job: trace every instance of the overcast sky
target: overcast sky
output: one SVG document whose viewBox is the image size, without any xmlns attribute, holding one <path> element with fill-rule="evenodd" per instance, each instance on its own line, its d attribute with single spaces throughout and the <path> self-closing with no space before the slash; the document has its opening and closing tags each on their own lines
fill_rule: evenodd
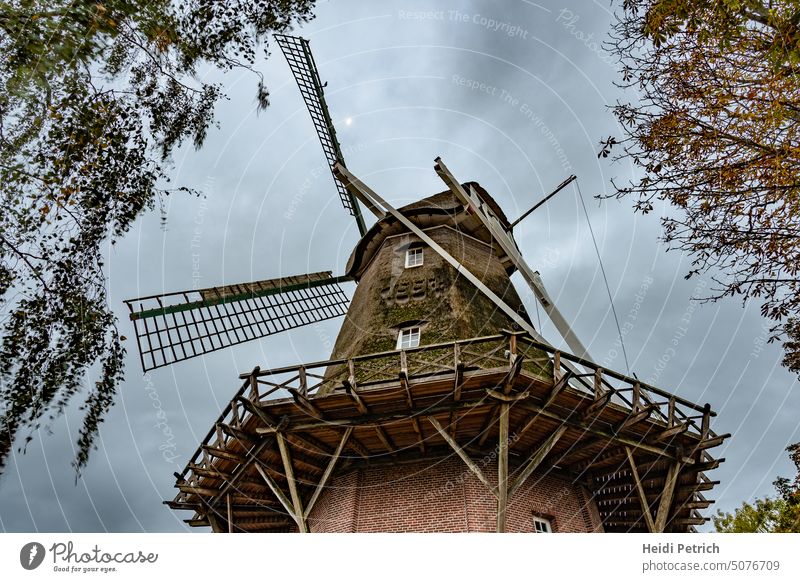
<svg viewBox="0 0 800 582">
<path fill-rule="evenodd" d="M 600 46 L 611 21 L 608 2 L 436 2 L 387 2 L 343 0 L 318 4 L 317 18 L 298 32 L 310 40 L 349 168 L 395 206 L 441 191 L 443 184 L 432 169 L 439 155 L 460 181 L 480 181 L 512 220 L 574 172 L 585 199 L 621 324 L 630 330 L 624 339 L 631 371 L 643 379 L 698 403 L 709 402 L 718 414 L 711 428 L 734 437 L 711 453 L 727 461 L 708 476 L 723 482 L 707 496 L 718 501 L 712 508 L 730 510 L 745 500 L 773 493 L 772 480 L 793 474 L 784 447 L 799 440 L 800 397 L 795 378 L 780 367 L 780 346 L 763 344 L 769 327 L 758 315 L 758 305 L 694 303 L 690 297 L 709 291 L 710 278 L 684 279 L 689 262 L 677 252 L 664 253 L 657 216 L 633 215 L 630 201 L 597 201 L 594 196 L 611 192 L 610 179 L 629 180 L 631 167 L 597 159 L 600 138 L 621 134 L 608 107 L 624 95 L 614 88 L 615 68 Z M 165 226 L 158 211 L 144 216 L 109 256 L 110 297 L 125 336 L 134 337 L 122 300 L 142 295 L 326 270 L 341 274 L 358 235 L 355 223 L 341 207 L 304 105 L 277 44 L 270 59 L 259 63 L 271 92 L 271 108 L 255 114 L 255 77 L 238 73 L 222 77 L 231 99 L 218 104 L 219 130 L 212 130 L 202 151 L 187 149 L 175 158 L 174 182 L 205 191 L 205 200 L 177 194 L 164 201 Z M 82 415 L 75 407 L 32 441 L 26 455 L 16 455 L 0 480 L 0 529 L 4 531 L 181 531 L 188 512 L 171 512 L 161 502 L 175 496 L 173 472 L 181 470 L 238 386 L 239 372 L 328 358 L 341 320 L 333 320 L 177 364 L 142 376 L 134 343 L 128 341 L 127 376 L 83 478 L 77 482 L 70 466 Z M 600 364 L 627 372 L 598 262 L 576 188 L 569 187 L 514 230 L 527 262 L 540 273 L 553 299 Z M 534 317 L 537 309 L 521 278 L 516 285 Z M 543 335 L 561 346 L 553 327 L 542 320 Z"/>
</svg>

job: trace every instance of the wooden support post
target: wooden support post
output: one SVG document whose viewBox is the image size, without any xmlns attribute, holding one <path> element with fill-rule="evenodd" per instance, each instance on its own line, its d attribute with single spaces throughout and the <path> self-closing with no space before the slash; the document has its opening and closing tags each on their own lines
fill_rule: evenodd
<svg viewBox="0 0 800 582">
<path fill-rule="evenodd" d="M 710 426 L 711 406 L 708 402 L 704 406 L 702 422 L 701 429 L 701 440 L 707 439 L 710 431 Z"/>
<path fill-rule="evenodd" d="M 497 526 L 497 533 L 504 533 L 506 530 L 507 514 L 507 505 L 509 493 L 508 480 L 508 448 L 509 426 L 509 411 L 510 405 L 504 402 L 500 404 L 499 425 L 498 462 L 498 473 Z"/>
<path fill-rule="evenodd" d="M 455 376 L 454 385 L 453 400 L 457 402 L 460 398 L 461 394 L 461 385 L 463 378 L 463 374 L 464 366 L 461 360 L 460 353 L 460 348 L 458 343 L 454 343 L 454 370 Z"/>
<path fill-rule="evenodd" d="M 599 398 L 603 395 L 602 378 L 602 368 L 595 368 L 594 377 L 594 392 L 595 400 Z"/>
<path fill-rule="evenodd" d="M 228 533 L 233 533 L 233 513 L 232 508 L 231 497 L 229 493 L 226 496 L 227 513 L 228 529 Z"/>
<path fill-rule="evenodd" d="M 439 434 L 465 463 L 473 473 L 492 493 L 496 498 L 498 495 L 497 490 L 491 483 L 476 464 L 472 460 L 467 454 L 450 436 L 441 425 L 433 416 L 428 416 L 428 421 L 432 424 Z"/>
<path fill-rule="evenodd" d="M 277 432 L 276 436 L 290 493 L 294 510 L 294 514 L 298 527 L 302 533 L 307 533 L 308 531 L 304 514 L 301 500 L 299 495 L 289 452 L 284 436 L 282 432 Z"/>
<path fill-rule="evenodd" d="M 233 422 L 233 426 L 237 428 L 241 428 L 241 419 L 239 409 L 239 405 L 236 400 L 232 400 L 230 404 L 231 406 Z"/>
<path fill-rule="evenodd" d="M 675 400 L 674 396 L 669 398 L 668 405 L 668 427 L 672 428 L 675 424 Z"/>
<path fill-rule="evenodd" d="M 250 395 L 249 399 L 254 402 L 257 402 L 259 399 L 259 392 L 257 379 L 257 375 L 260 371 L 260 367 L 256 366 L 251 373 L 249 378 L 250 382 Z"/>
<path fill-rule="evenodd" d="M 662 534 L 666 528 L 669 514 L 673 499 L 675 487 L 678 481 L 681 465 L 680 463 L 673 463 L 670 466 L 659 504 L 655 524 L 655 531 Z"/>
<path fill-rule="evenodd" d="M 643 516 L 644 516 L 647 528 L 650 533 L 655 533 L 656 529 L 645 492 L 639 477 L 631 449 L 629 447 L 625 447 L 632 474 L 639 498 Z"/>
<path fill-rule="evenodd" d="M 463 377 L 464 365 L 461 360 L 460 347 L 458 343 L 454 343 L 454 378 L 453 401 L 456 402 L 460 401 L 461 396 Z M 451 436 L 455 438 L 458 420 L 454 411 L 449 414 L 449 431 Z"/>
<path fill-rule="evenodd" d="M 557 428 L 555 432 L 546 439 L 538 448 L 534 454 L 521 471 L 509 488 L 508 497 L 511 498 L 514 494 L 524 483 L 533 472 L 541 463 L 547 455 L 566 431 L 567 427 L 562 425 Z"/>
<path fill-rule="evenodd" d="M 307 376 L 305 366 L 301 365 L 298 370 L 299 379 L 300 385 L 300 393 L 304 396 L 308 396 L 308 391 Z"/>
<path fill-rule="evenodd" d="M 208 513 L 206 513 L 206 517 L 214 533 L 223 533 L 224 530 L 222 529 L 219 518 L 214 512 L 213 508 L 209 508 Z M 190 525 L 194 525 L 191 522 Z M 202 525 L 201 523 L 197 525 Z"/>
<path fill-rule="evenodd" d="M 641 386 L 639 382 L 635 382 L 633 386 L 632 404 L 632 408 L 633 412 L 638 412 L 641 405 Z"/>
<path fill-rule="evenodd" d="M 307 504 L 304 511 L 304 520 L 308 520 L 307 519 L 324 488 L 333 471 L 342 451 L 353 431 L 353 427 L 347 427 L 345 432 L 327 466 L 319 482 L 316 487 L 311 499 Z"/>
<path fill-rule="evenodd" d="M 402 350 L 400 353 L 401 362 L 401 366 L 399 374 L 399 378 L 406 395 L 406 398 L 409 409 L 413 408 L 413 400 L 411 395 L 408 377 L 408 368 L 406 351 Z"/>
<path fill-rule="evenodd" d="M 557 350 L 553 352 L 553 378 L 554 384 L 557 384 L 561 377 L 561 361 L 560 355 L 561 357 L 560 351 Z"/>
<path fill-rule="evenodd" d="M 264 469 L 258 460 L 254 464 L 257 471 L 264 480 L 272 492 L 276 497 L 292 519 L 300 526 L 299 520 L 295 513 L 295 509 L 293 504 L 286 496 L 273 479 Z"/>
<path fill-rule="evenodd" d="M 356 391 L 357 389 L 357 384 L 354 367 L 354 363 L 352 359 L 348 359 L 348 385 L 351 390 Z"/>
</svg>

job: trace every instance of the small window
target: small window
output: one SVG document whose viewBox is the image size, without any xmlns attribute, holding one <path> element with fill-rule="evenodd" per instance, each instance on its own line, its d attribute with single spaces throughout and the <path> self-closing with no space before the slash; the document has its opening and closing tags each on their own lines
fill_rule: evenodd
<svg viewBox="0 0 800 582">
<path fill-rule="evenodd" d="M 401 329 L 398 334 L 397 349 L 406 349 L 418 347 L 420 343 L 421 327 L 410 327 L 412 328 Z"/>
<path fill-rule="evenodd" d="M 423 252 L 423 248 L 419 247 L 407 249 L 406 254 L 405 267 L 408 268 L 415 267 L 423 265 L 424 256 Z"/>
<path fill-rule="evenodd" d="M 552 533 L 551 523 L 548 519 L 540 517 L 535 516 L 533 519 L 534 523 L 534 533 Z"/>
</svg>

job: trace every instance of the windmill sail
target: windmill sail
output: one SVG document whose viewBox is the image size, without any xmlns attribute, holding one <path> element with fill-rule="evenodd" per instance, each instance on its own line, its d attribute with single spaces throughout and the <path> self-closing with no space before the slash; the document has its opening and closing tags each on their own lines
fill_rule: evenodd
<svg viewBox="0 0 800 582">
<path fill-rule="evenodd" d="M 344 164 L 342 153 L 324 96 L 323 88 L 307 39 L 285 35 L 274 35 L 290 67 L 312 119 L 329 167 L 338 162 Z M 334 175 L 334 181 L 343 206 L 356 220 L 361 236 L 366 235 L 366 227 L 357 201 Z"/>
<path fill-rule="evenodd" d="M 143 371 L 147 371 L 224 348 L 345 314 L 349 301 L 338 284 L 351 279 L 347 277 L 332 277 L 331 271 L 303 275 L 145 297 L 126 301 L 131 312 L 130 317 L 134 323 Z"/>
</svg>

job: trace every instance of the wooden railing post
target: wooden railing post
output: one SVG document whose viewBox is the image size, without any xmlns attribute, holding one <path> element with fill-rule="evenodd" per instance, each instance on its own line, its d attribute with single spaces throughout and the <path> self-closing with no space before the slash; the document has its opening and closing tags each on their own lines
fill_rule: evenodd
<svg viewBox="0 0 800 582">
<path fill-rule="evenodd" d="M 254 402 L 258 402 L 260 398 L 258 386 L 257 376 L 260 371 L 260 367 L 256 366 L 253 370 L 250 375 L 250 394 L 249 399 Z"/>
</svg>

